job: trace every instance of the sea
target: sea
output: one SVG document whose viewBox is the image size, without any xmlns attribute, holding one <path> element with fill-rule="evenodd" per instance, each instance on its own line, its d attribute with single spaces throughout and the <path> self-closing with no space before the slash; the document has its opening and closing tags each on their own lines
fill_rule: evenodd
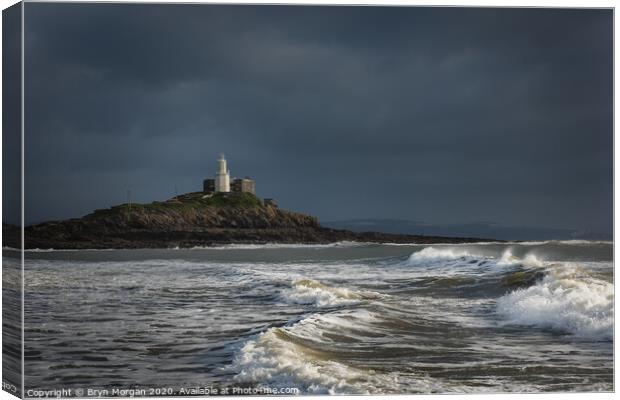
<svg viewBox="0 0 620 400">
<path fill-rule="evenodd" d="M 212 248 L 141 250 L 26 251 L 25 258 L 24 290 L 24 394 L 29 398 L 64 390 L 64 397 L 251 394 L 372 394 L 558 392 L 613 392 L 614 286 L 612 242 L 548 241 L 542 242 L 411 245 L 344 243 L 325 245 L 234 245 Z M 19 290 L 19 252 L 3 252 L 5 290 Z"/>
</svg>

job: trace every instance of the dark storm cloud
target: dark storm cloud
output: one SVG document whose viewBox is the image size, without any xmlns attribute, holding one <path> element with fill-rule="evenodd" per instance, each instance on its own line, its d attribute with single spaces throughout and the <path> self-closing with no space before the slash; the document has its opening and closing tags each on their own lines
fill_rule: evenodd
<svg viewBox="0 0 620 400">
<path fill-rule="evenodd" d="M 22 213 L 21 204 L 21 166 L 22 162 L 21 155 L 21 73 L 21 33 L 22 29 L 20 5 L 15 5 L 4 10 L 2 14 L 2 29 L 3 41 L 2 48 L 3 88 L 2 97 L 3 103 L 2 132 L 2 166 L 3 172 L 2 183 L 3 191 L 2 202 L 3 222 L 17 224 L 21 222 Z"/>
<path fill-rule="evenodd" d="M 398 8 L 349 7 L 63 4 L 30 3 L 26 7 L 26 30 L 27 200 L 27 219 L 36 220 L 74 216 L 124 200 L 127 187 L 143 202 L 168 197 L 176 184 L 181 192 L 199 189 L 202 179 L 213 173 L 215 156 L 222 151 L 229 154 L 231 173 L 256 177 L 260 195 L 278 198 L 284 207 L 317 214 L 321 219 L 385 217 L 444 222 L 491 220 L 506 223 L 612 231 L 612 14 L 611 10 Z"/>
</svg>

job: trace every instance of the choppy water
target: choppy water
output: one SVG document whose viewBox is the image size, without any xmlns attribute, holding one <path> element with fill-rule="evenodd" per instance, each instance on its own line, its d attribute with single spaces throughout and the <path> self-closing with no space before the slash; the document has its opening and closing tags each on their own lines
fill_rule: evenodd
<svg viewBox="0 0 620 400">
<path fill-rule="evenodd" d="M 297 389 L 302 393 L 407 393 L 573 391 L 613 391 L 613 315 L 614 299 L 612 249 L 611 243 L 547 242 L 543 243 L 427 246 L 341 244 L 329 246 L 234 246 L 218 249 L 48 252 L 31 252 L 27 255 L 25 281 L 25 390 L 141 388 L 170 388 L 177 394 L 181 388 L 264 387 Z"/>
</svg>

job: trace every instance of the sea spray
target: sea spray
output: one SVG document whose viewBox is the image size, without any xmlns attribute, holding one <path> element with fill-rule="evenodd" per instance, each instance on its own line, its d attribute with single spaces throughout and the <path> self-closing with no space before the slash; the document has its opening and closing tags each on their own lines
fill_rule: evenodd
<svg viewBox="0 0 620 400">
<path fill-rule="evenodd" d="M 347 393 L 352 394 L 366 394 L 379 391 L 378 386 L 388 386 L 396 381 L 384 382 L 393 378 L 377 375 L 374 371 L 356 368 L 336 359 L 335 354 L 330 354 L 325 337 L 321 334 L 328 332 L 338 332 L 342 335 L 349 331 L 362 328 L 364 324 L 359 325 L 356 323 L 373 321 L 375 317 L 364 311 L 353 312 L 345 311 L 340 313 L 323 315 L 314 314 L 288 327 L 272 328 L 245 343 L 235 355 L 231 368 L 236 372 L 235 381 L 243 383 L 268 383 L 274 386 L 300 388 L 304 393 L 327 394 Z"/>
<path fill-rule="evenodd" d="M 408 259 L 408 264 L 415 265 L 424 263 L 428 264 L 457 259 L 463 257 L 472 257 L 476 256 L 466 249 L 458 248 L 442 248 L 428 247 L 412 254 Z"/>
<path fill-rule="evenodd" d="M 608 282 L 594 278 L 585 271 L 575 267 L 559 264 L 547 272 L 542 280 L 530 287 L 516 290 L 498 299 L 497 304 L 497 311 L 504 319 L 503 324 L 511 324 L 535 326 L 551 329 L 583 337 L 588 337 L 598 339 L 612 339 L 613 331 L 614 298 L 613 285 Z"/>
<path fill-rule="evenodd" d="M 528 253 L 523 256 L 523 258 L 516 257 L 513 253 L 513 249 L 510 247 L 502 253 L 501 258 L 497 261 L 497 265 L 504 266 L 517 265 L 530 268 L 540 268 L 545 266 L 544 261 L 541 260 L 538 255 L 532 253 Z"/>
<path fill-rule="evenodd" d="M 282 291 L 281 298 L 286 302 L 297 304 L 313 304 L 318 307 L 325 307 L 352 304 L 359 302 L 366 299 L 375 299 L 380 297 L 380 294 L 373 292 L 355 291 L 345 287 L 335 287 L 326 285 L 316 280 L 310 279 L 298 279 L 292 282 L 292 287 Z"/>
</svg>

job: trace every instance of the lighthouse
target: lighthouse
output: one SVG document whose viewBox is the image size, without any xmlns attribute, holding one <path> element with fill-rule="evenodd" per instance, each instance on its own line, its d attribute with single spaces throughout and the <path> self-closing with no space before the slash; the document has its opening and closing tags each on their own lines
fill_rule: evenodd
<svg viewBox="0 0 620 400">
<path fill-rule="evenodd" d="M 249 177 L 230 179 L 230 172 L 227 168 L 227 162 L 223 153 L 218 160 L 218 167 L 214 178 L 208 178 L 203 180 L 203 192 L 209 195 L 213 195 L 215 193 L 250 193 L 255 195 L 255 181 Z"/>
<path fill-rule="evenodd" d="M 215 192 L 230 192 L 230 172 L 227 168 L 227 163 L 224 154 L 221 154 L 218 160 L 218 169 L 215 175 Z"/>
</svg>

